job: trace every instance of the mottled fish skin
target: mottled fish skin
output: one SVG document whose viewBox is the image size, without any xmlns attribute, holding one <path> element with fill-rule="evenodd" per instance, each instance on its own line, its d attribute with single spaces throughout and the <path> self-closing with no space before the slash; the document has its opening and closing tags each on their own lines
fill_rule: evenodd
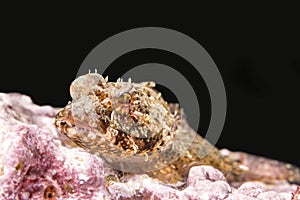
<svg viewBox="0 0 300 200">
<path fill-rule="evenodd" d="M 131 168 L 138 173 L 145 173 L 166 183 L 175 184 L 180 181 L 184 182 L 187 177 L 189 169 L 193 166 L 198 165 L 210 165 L 222 171 L 227 177 L 229 181 L 250 180 L 261 180 L 266 182 L 270 182 L 278 180 L 286 180 L 296 182 L 300 182 L 299 168 L 282 162 L 276 165 L 284 172 L 281 176 L 264 176 L 264 173 L 255 173 L 256 169 L 252 167 L 253 163 L 248 166 L 243 165 L 237 159 L 233 159 L 220 153 L 218 149 L 213 146 L 193 130 L 188 124 L 184 117 L 183 112 L 177 104 L 170 104 L 165 101 L 159 92 L 154 89 L 155 83 L 151 82 L 133 83 L 129 80 L 127 83 L 120 80 L 116 82 L 109 82 L 99 74 L 95 73 L 89 73 L 74 80 L 70 87 L 70 91 L 72 98 L 72 102 L 69 102 L 67 106 L 57 113 L 55 120 L 55 125 L 61 133 L 69 138 L 80 147 L 103 158 L 109 164 L 114 167 L 120 163 L 122 159 L 130 163 L 126 168 L 129 172 Z M 270 163 L 267 158 L 265 163 Z M 136 163 L 130 165 L 131 161 Z"/>
</svg>

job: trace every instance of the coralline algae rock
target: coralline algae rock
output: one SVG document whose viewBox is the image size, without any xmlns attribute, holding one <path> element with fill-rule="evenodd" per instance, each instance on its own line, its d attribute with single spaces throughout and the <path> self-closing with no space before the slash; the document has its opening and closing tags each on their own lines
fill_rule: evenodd
<svg viewBox="0 0 300 200">
<path fill-rule="evenodd" d="M 184 189 L 170 185 L 166 185 L 144 174 L 124 174 L 120 181 L 111 181 L 107 185 L 107 176 L 117 176 L 120 173 L 105 165 L 102 159 L 77 147 L 57 132 L 53 125 L 53 119 L 58 110 L 49 106 L 39 106 L 34 104 L 29 97 L 17 93 L 6 94 L 0 93 L 0 199 L 47 199 L 51 200 L 58 199 L 176 199 L 246 199 L 290 199 L 299 199 L 296 185 L 291 185 L 283 181 L 274 187 L 267 186 L 262 183 L 246 182 L 237 188 L 230 186 L 221 172 L 209 166 L 198 166 L 191 168 L 186 185 Z"/>
<path fill-rule="evenodd" d="M 53 126 L 53 118 L 58 110 L 47 106 L 38 106 L 32 103 L 31 99 L 26 96 L 18 94 L 0 94 L 0 144 L 0 199 L 100 199 L 108 195 L 105 189 L 105 171 L 102 160 L 85 152 L 79 148 L 68 148 L 62 145 L 62 141 Z"/>
</svg>

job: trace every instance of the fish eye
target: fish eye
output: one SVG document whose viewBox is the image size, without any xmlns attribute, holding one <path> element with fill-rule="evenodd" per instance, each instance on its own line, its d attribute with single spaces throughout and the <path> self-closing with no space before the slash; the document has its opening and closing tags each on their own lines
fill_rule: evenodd
<svg viewBox="0 0 300 200">
<path fill-rule="evenodd" d="M 117 100 L 119 104 L 129 104 L 131 101 L 131 95 L 127 92 L 126 92 L 122 94 L 118 97 L 118 100 Z"/>
</svg>

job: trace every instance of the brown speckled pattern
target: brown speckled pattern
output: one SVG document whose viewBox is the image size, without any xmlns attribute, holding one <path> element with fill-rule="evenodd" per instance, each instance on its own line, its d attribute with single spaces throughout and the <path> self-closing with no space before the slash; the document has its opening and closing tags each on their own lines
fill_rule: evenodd
<svg viewBox="0 0 300 200">
<path fill-rule="evenodd" d="M 65 135 L 81 147 L 104 158 L 114 168 L 120 163 L 122 158 L 127 158 L 128 168 L 141 167 L 134 172 L 145 173 L 166 183 L 185 182 L 190 167 L 200 165 L 210 165 L 222 171 L 227 177 L 229 181 L 259 180 L 268 183 L 284 179 L 295 183 L 300 181 L 299 169 L 289 164 L 263 158 L 255 157 L 255 163 L 250 155 L 247 159 L 248 163 L 244 162 L 242 157 L 238 158 L 232 158 L 222 154 L 206 140 L 192 130 L 183 116 L 183 111 L 179 109 L 177 105 L 169 104 L 163 99 L 161 94 L 152 87 L 156 84 L 151 82 L 141 83 L 124 82 L 120 80 L 116 82 L 109 82 L 99 74 L 94 73 L 84 75 L 74 80 L 70 87 L 70 92 L 73 99 L 69 104 L 56 115 L 56 127 Z M 144 159 L 134 160 L 136 155 L 146 155 Z M 160 166 L 150 170 L 145 166 Z M 164 152 L 164 156 L 159 157 L 157 152 Z M 186 145 L 186 141 L 192 141 L 191 145 Z M 174 139 L 180 135 L 180 139 Z M 277 170 L 269 170 L 271 168 Z"/>
</svg>

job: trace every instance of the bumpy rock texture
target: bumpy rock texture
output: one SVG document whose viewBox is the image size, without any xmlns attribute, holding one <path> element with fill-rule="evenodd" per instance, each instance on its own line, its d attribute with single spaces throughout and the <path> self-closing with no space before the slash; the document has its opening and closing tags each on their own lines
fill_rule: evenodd
<svg viewBox="0 0 300 200">
<path fill-rule="evenodd" d="M 53 119 L 58 110 L 49 106 L 39 106 L 32 103 L 31 99 L 27 96 L 15 93 L 7 94 L 0 93 L 0 199 L 232 199 L 290 199 L 300 199 L 300 189 L 296 192 L 297 186 L 284 182 L 280 182 L 276 185 L 270 186 L 257 182 L 240 183 L 237 187 L 230 186 L 221 172 L 209 166 L 201 166 L 193 167 L 190 171 L 186 186 L 183 190 L 173 186 L 164 184 L 143 174 L 124 174 L 120 181 L 107 181 L 107 176 L 114 177 L 118 172 L 106 166 L 100 158 L 72 145 L 73 144 L 57 132 L 53 125 Z"/>
</svg>

